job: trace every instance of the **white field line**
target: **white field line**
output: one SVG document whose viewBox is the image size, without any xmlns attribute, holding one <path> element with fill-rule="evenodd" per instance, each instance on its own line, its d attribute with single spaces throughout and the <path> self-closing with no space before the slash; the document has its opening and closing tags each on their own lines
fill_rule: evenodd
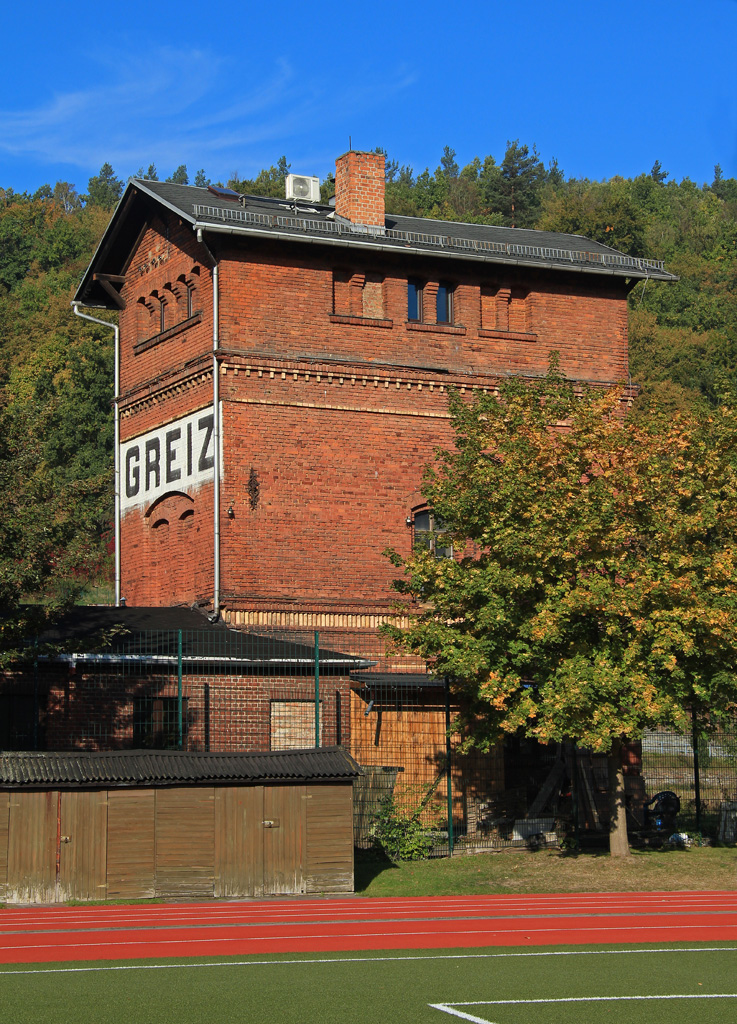
<svg viewBox="0 0 737 1024">
<path fill-rule="evenodd" d="M 535 952 L 500 953 L 468 953 L 356 957 L 307 958 L 284 960 L 273 959 L 267 960 L 191 962 L 179 964 L 127 964 L 108 966 L 97 966 L 17 969 L 3 970 L 0 964 L 0 976 L 17 975 L 88 973 L 119 971 L 160 970 L 223 967 L 245 967 L 287 965 L 304 965 L 405 962 L 462 960 L 479 960 L 525 958 L 587 956 L 612 956 L 642 954 L 712 953 L 737 952 L 737 946 L 712 947 L 700 946 L 696 947 L 675 947 L 608 950 L 559 950 Z"/>
<path fill-rule="evenodd" d="M 539 1004 L 598 1003 L 607 1002 L 659 1000 L 737 999 L 737 994 L 706 994 L 668 994 L 660 995 L 572 997 L 541 999 L 476 1001 L 472 1002 L 428 1004 L 429 1007 L 476 1024 L 495 1024 L 492 1021 L 460 1010 L 458 1007 L 495 1006 L 509 1005 L 516 1006 L 525 1006 Z"/>
</svg>

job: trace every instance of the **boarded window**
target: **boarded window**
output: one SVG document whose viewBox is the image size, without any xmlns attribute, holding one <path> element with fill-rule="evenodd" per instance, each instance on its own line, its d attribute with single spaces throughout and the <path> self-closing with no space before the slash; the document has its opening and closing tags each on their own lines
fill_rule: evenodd
<svg viewBox="0 0 737 1024">
<path fill-rule="evenodd" d="M 275 700 L 271 702 L 270 715 L 271 750 L 296 749 L 315 747 L 315 706 L 313 701 L 305 700 Z M 320 739 L 322 742 L 323 722 L 322 700 L 320 706 Z"/>
<path fill-rule="evenodd" d="M 367 274 L 364 283 L 362 291 L 362 310 L 363 316 L 369 318 L 382 319 L 384 315 L 383 290 L 383 279 L 377 275 Z"/>
</svg>

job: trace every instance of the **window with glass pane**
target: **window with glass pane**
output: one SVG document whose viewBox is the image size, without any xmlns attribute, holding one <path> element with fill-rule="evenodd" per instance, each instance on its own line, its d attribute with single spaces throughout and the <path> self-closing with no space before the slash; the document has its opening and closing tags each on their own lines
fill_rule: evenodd
<svg viewBox="0 0 737 1024">
<path fill-rule="evenodd" d="M 444 323 L 449 324 L 453 322 L 452 298 L 453 299 L 452 289 L 451 284 L 440 282 L 437 293 L 437 323 L 441 324 Z"/>
<path fill-rule="evenodd" d="M 423 510 L 415 513 L 413 522 L 414 528 L 414 539 L 415 547 L 421 547 L 433 553 L 436 558 L 453 558 L 452 542 L 444 536 L 444 524 L 441 518 L 431 510 Z"/>
<path fill-rule="evenodd" d="M 413 280 L 409 280 L 407 287 L 407 295 L 408 321 L 422 321 L 422 288 L 420 282 Z"/>
</svg>

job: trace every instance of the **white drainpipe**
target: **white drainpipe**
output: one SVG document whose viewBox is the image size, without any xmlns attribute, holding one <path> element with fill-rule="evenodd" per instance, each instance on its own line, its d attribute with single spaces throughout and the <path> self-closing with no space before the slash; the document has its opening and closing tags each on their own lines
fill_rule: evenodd
<svg viewBox="0 0 737 1024">
<path fill-rule="evenodd" d="M 220 560 L 221 544 L 220 521 L 221 459 L 220 455 L 221 449 L 220 438 L 221 438 L 218 353 L 219 349 L 219 266 L 205 241 L 202 228 L 197 228 L 197 239 L 207 252 L 212 264 L 213 302 L 213 423 L 214 467 L 213 529 L 213 610 L 210 619 L 215 622 L 220 616 Z"/>
<path fill-rule="evenodd" d="M 78 302 L 74 300 L 71 304 L 76 315 L 91 322 L 98 324 L 114 331 L 114 501 L 115 571 L 115 606 L 119 607 L 121 603 L 121 554 L 120 537 L 121 515 L 120 465 L 119 452 L 119 436 L 120 432 L 119 419 L 120 369 L 120 338 L 118 326 L 80 311 Z"/>
</svg>

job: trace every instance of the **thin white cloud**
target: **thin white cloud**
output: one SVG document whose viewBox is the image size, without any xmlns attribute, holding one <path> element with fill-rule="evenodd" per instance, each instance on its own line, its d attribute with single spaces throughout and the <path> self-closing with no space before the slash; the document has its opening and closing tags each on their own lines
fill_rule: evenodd
<svg viewBox="0 0 737 1024">
<path fill-rule="evenodd" d="M 237 168 L 245 175 L 263 166 L 266 144 L 275 143 L 280 152 L 293 151 L 297 138 L 311 150 L 314 135 L 347 118 L 358 126 L 365 111 L 376 109 L 416 83 L 414 74 L 403 66 L 392 72 L 378 66 L 358 68 L 345 88 L 334 90 L 329 70 L 300 73 L 286 57 L 275 57 L 268 67 L 246 58 L 239 62 L 199 49 L 176 49 L 169 47 L 134 53 L 97 53 L 94 86 L 57 94 L 36 108 L 0 110 L 0 152 L 12 157 L 31 157 L 53 165 L 66 164 L 90 171 L 108 160 L 123 176 L 153 160 L 164 174 L 183 162 L 193 171 L 202 165 L 215 175 Z"/>
</svg>

